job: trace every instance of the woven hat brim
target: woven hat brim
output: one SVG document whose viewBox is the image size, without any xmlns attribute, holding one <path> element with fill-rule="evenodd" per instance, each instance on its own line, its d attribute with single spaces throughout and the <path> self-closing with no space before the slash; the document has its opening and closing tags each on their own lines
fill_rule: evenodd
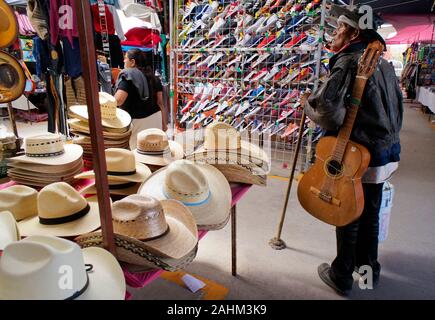
<svg viewBox="0 0 435 320">
<path fill-rule="evenodd" d="M 25 155 L 12 158 L 9 159 L 9 161 L 14 162 L 19 162 L 33 164 L 43 164 L 49 166 L 64 165 L 69 164 L 81 158 L 83 154 L 83 149 L 81 146 L 74 144 L 64 144 L 64 153 L 58 156 L 48 157 L 29 157 Z"/>
<path fill-rule="evenodd" d="M 2 31 L 0 39 L 0 48 L 4 48 L 8 47 L 14 42 L 18 35 L 19 30 L 18 27 L 18 23 L 15 15 L 13 11 L 5 1 L 0 1 L 0 11 L 2 14 L 2 19 L 6 19 L 9 23 L 9 27 L 6 31 Z"/>
<path fill-rule="evenodd" d="M 264 164 L 268 164 L 269 158 L 266 153 L 262 149 L 255 145 L 247 141 L 241 140 L 241 149 L 216 150 L 209 149 L 205 149 L 204 145 L 202 145 L 192 154 L 187 157 L 191 157 L 193 154 L 196 157 L 203 157 L 217 154 L 218 155 L 223 158 L 228 157 L 239 156 L 244 161 L 257 165 L 263 166 Z"/>
<path fill-rule="evenodd" d="M 133 151 L 135 155 L 137 161 L 146 164 L 160 166 L 165 166 L 176 160 L 183 159 L 184 155 L 183 147 L 178 143 L 169 139 L 169 147 L 171 151 L 171 156 L 165 156 L 161 155 L 157 156 L 151 155 L 147 155 L 140 153 L 136 149 Z"/>
<path fill-rule="evenodd" d="M 137 162 L 136 163 L 136 173 L 131 175 L 125 176 L 121 176 L 107 175 L 109 182 L 113 181 L 114 182 L 135 182 L 140 183 L 145 181 L 151 174 L 151 170 L 145 165 L 141 163 Z M 93 170 L 89 171 L 87 171 L 75 176 L 76 179 L 93 179 L 95 178 L 95 174 Z"/>
<path fill-rule="evenodd" d="M 3 211 L 1 212 L 0 213 L 0 250 L 4 250 L 5 247 L 9 244 L 16 241 L 20 240 L 20 235 L 18 229 L 17 224 L 13 215 L 8 211 Z"/>
<path fill-rule="evenodd" d="M 180 259 L 175 259 L 160 257 L 147 250 L 139 240 L 131 241 L 115 233 L 114 237 L 116 249 L 116 254 L 118 261 L 122 261 L 128 270 L 132 272 L 144 272 L 157 269 L 161 269 L 172 272 L 176 271 L 179 269 L 184 268 L 192 262 L 196 256 L 198 248 L 198 244 L 185 256 Z M 102 247 L 103 245 L 103 239 L 100 231 L 76 237 L 75 241 L 83 248 L 95 246 Z"/>
<path fill-rule="evenodd" d="M 263 186 L 266 186 L 267 181 L 267 177 L 265 175 L 261 175 L 253 174 L 252 170 L 246 168 L 238 165 L 226 164 L 213 164 L 218 170 L 222 172 L 229 182 L 231 182 L 247 184 Z"/>
<path fill-rule="evenodd" d="M 132 128 L 132 126 L 131 126 L 120 129 L 107 128 L 103 128 L 103 137 L 106 138 L 118 139 L 119 138 L 126 138 L 131 136 Z M 90 136 L 90 131 L 89 126 L 87 121 L 82 121 L 78 119 L 69 119 L 68 122 L 70 126 L 72 131 L 75 133 L 84 134 L 82 135 Z"/>
<path fill-rule="evenodd" d="M 76 299 L 79 300 L 125 300 L 126 284 L 124 274 L 119 263 L 111 253 L 101 248 L 91 247 L 93 248 L 86 248 L 82 249 L 83 256 L 85 264 L 90 264 L 94 267 L 91 272 L 88 272 L 89 280 L 89 285 L 85 292 Z"/>
<path fill-rule="evenodd" d="M 124 110 L 117 108 L 116 113 L 116 118 L 112 120 L 102 119 L 102 125 L 103 127 L 119 129 L 125 128 L 130 126 L 132 119 L 130 115 Z M 79 119 L 84 121 L 88 121 L 89 117 L 88 118 L 87 106 L 83 105 L 70 106 L 70 112 Z"/>
<path fill-rule="evenodd" d="M 79 158 L 74 162 L 64 165 L 47 166 L 43 164 L 34 164 L 11 161 L 8 162 L 8 167 L 16 169 L 19 169 L 34 172 L 43 173 L 41 174 L 48 173 L 50 174 L 55 173 L 62 173 L 80 166 L 83 167 L 83 159 Z"/>
<path fill-rule="evenodd" d="M 83 217 L 77 220 L 70 222 L 57 225 L 44 225 L 39 223 L 39 218 L 38 216 L 25 219 L 18 223 L 18 227 L 21 235 L 23 236 L 40 235 L 64 237 L 70 237 L 77 236 L 91 232 L 99 228 L 100 226 L 99 206 L 96 197 L 87 198 L 91 210 Z"/>
<path fill-rule="evenodd" d="M 6 52 L 0 51 L 0 62 L 5 61 L 14 69 L 17 74 L 18 79 L 13 79 L 16 81 L 15 85 L 11 88 L 0 88 L 4 91 L 0 99 L 0 103 L 6 103 L 11 102 L 17 99 L 21 96 L 24 91 L 26 82 L 26 78 L 23 70 L 21 66 L 17 60 L 12 56 Z"/>
<path fill-rule="evenodd" d="M 126 196 L 130 195 L 137 194 L 141 183 L 137 183 L 135 186 L 127 188 L 121 189 L 110 189 L 110 184 L 109 187 L 109 194 L 114 195 Z M 87 195 L 85 194 L 92 195 L 97 194 L 97 190 L 95 186 L 95 182 L 79 191 L 83 195 Z"/>
<path fill-rule="evenodd" d="M 210 165 L 197 165 L 207 179 L 211 194 L 208 202 L 197 206 L 189 206 L 185 204 L 192 213 L 195 219 L 197 226 L 204 226 L 203 230 L 214 230 L 216 226 L 221 226 L 227 219 L 230 213 L 232 196 L 230 186 L 224 175 L 217 169 Z M 152 196 L 159 200 L 166 200 L 167 198 L 163 193 L 166 173 L 166 166 L 152 174 L 142 185 L 139 189 L 139 194 Z"/>
<path fill-rule="evenodd" d="M 51 176 L 59 177 L 62 176 L 67 176 L 72 174 L 76 174 L 82 170 L 83 166 L 83 161 L 81 157 L 77 161 L 70 163 L 67 167 L 63 166 L 49 166 L 33 164 L 14 162 L 9 162 L 8 165 L 9 169 L 8 172 L 10 172 L 25 175 L 31 175 L 48 173 Z"/>
</svg>

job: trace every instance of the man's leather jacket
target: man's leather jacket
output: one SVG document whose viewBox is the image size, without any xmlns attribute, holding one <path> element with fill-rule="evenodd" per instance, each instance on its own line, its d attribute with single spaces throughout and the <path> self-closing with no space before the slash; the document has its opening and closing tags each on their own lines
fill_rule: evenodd
<svg viewBox="0 0 435 320">
<path fill-rule="evenodd" d="M 351 137 L 352 140 L 367 147 L 371 154 L 370 166 L 381 166 L 387 163 L 399 161 L 400 148 L 399 133 L 402 125 L 403 111 L 402 93 L 393 68 L 385 59 L 381 59 L 373 76 L 368 79 Z M 305 104 L 304 108 L 308 117 L 328 131 L 329 135 L 336 135 L 344 120 L 349 103 L 354 80 L 357 72 L 357 65 L 366 45 L 361 43 L 357 43 L 350 46 L 330 59 L 330 77 L 318 90 L 311 95 Z"/>
</svg>

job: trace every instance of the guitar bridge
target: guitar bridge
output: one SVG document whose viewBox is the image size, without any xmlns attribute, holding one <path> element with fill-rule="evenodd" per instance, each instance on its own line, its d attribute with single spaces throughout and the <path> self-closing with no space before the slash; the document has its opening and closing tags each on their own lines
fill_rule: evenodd
<svg viewBox="0 0 435 320">
<path fill-rule="evenodd" d="M 311 186 L 310 189 L 310 191 L 322 200 L 328 203 L 330 203 L 334 205 L 339 207 L 341 205 L 341 201 L 340 200 L 333 197 L 331 195 L 321 191 Z"/>
</svg>

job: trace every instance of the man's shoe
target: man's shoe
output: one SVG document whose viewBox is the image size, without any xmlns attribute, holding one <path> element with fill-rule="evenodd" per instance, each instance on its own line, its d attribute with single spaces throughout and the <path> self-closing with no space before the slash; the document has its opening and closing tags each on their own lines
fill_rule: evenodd
<svg viewBox="0 0 435 320">
<path fill-rule="evenodd" d="M 332 279 L 330 275 L 331 268 L 329 264 L 325 263 L 323 263 L 318 266 L 318 272 L 319 276 L 323 282 L 333 289 L 340 295 L 344 296 L 348 296 L 350 294 L 350 290 L 343 290 L 338 287 Z"/>
</svg>

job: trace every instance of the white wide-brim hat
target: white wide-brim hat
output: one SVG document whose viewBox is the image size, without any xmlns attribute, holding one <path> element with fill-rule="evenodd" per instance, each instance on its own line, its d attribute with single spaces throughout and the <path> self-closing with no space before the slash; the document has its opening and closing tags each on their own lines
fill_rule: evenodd
<svg viewBox="0 0 435 320">
<path fill-rule="evenodd" d="M 39 222 L 39 216 L 32 217 L 21 221 L 18 224 L 20 234 L 24 236 L 40 235 L 64 237 L 71 237 L 80 235 L 91 232 L 97 229 L 101 226 L 99 211 L 99 206 L 97 201 L 97 197 L 91 197 L 86 199 L 90 208 L 88 213 L 80 219 L 62 224 L 52 225 L 44 225 Z"/>
<path fill-rule="evenodd" d="M 210 195 L 207 201 L 200 204 L 196 204 L 192 206 L 184 203 L 192 213 L 196 221 L 198 229 L 213 230 L 220 229 L 228 222 L 231 206 L 232 195 L 230 186 L 226 178 L 219 170 L 212 166 L 207 164 L 197 164 L 197 167 L 200 169 L 207 180 L 210 191 Z M 152 174 L 142 185 L 139 189 L 139 194 L 151 196 L 159 200 L 163 200 L 168 199 L 164 192 L 164 188 L 166 172 L 166 167 L 164 167 Z"/>
<path fill-rule="evenodd" d="M 148 154 L 137 150 L 139 149 L 134 149 L 134 154 L 137 161 L 148 165 L 165 166 L 176 160 L 183 159 L 184 155 L 183 147 L 178 143 L 172 140 L 168 140 L 170 153 L 156 155 Z"/>
<path fill-rule="evenodd" d="M 109 182 L 144 182 L 151 174 L 151 170 L 145 165 L 141 163 L 137 162 L 136 163 L 136 171 L 134 174 L 128 175 L 111 175 L 109 174 L 107 175 Z M 95 178 L 95 174 L 93 170 L 92 170 L 81 173 L 75 176 L 76 179 L 93 179 Z"/>
<path fill-rule="evenodd" d="M 86 290 L 73 300 L 125 300 L 126 285 L 123 271 L 119 263 L 111 253 L 104 249 L 95 247 L 90 248 L 80 249 L 83 256 L 84 264 L 92 266 L 91 270 L 87 271 L 88 281 Z M 28 291 L 20 292 L 20 287 L 15 290 L 8 288 L 2 288 L 0 283 L 0 300 L 7 300 L 11 299 L 18 300 L 39 300 L 44 299 L 44 295 L 53 297 L 57 293 L 49 292 L 44 293 L 44 288 L 40 288 L 42 294 L 36 295 L 37 290 L 30 294 Z M 67 240 L 55 237 L 47 236 L 31 236 L 13 245 L 29 243 L 34 243 L 43 246 L 48 246 L 65 250 L 60 243 L 62 241 L 66 243 Z M 54 279 L 59 278 L 59 273 L 53 272 Z M 44 283 L 39 278 L 38 283 Z M 47 279 L 47 281 L 55 281 L 52 279 Z M 32 260 L 27 262 L 31 264 Z M 64 262 L 68 265 L 68 261 Z"/>
<path fill-rule="evenodd" d="M 118 129 L 126 128 L 131 125 L 132 119 L 129 113 L 117 107 L 116 112 L 116 118 L 112 120 L 102 118 L 102 123 L 103 127 Z M 88 121 L 89 117 L 86 105 L 76 105 L 70 107 L 70 112 L 79 119 L 83 121 Z"/>
<path fill-rule="evenodd" d="M 1 212 L 0 213 L 0 250 L 3 250 L 8 244 L 19 240 L 20 236 L 17 224 L 15 219 L 13 215 L 8 211 L 3 211 Z"/>
<path fill-rule="evenodd" d="M 82 157 L 83 153 L 83 149 L 80 145 L 72 144 L 64 144 L 64 153 L 60 155 L 56 156 L 44 157 L 31 157 L 24 155 L 8 159 L 11 163 L 17 162 L 33 164 L 41 164 L 49 166 L 64 165 L 69 164 L 76 161 Z"/>
</svg>

